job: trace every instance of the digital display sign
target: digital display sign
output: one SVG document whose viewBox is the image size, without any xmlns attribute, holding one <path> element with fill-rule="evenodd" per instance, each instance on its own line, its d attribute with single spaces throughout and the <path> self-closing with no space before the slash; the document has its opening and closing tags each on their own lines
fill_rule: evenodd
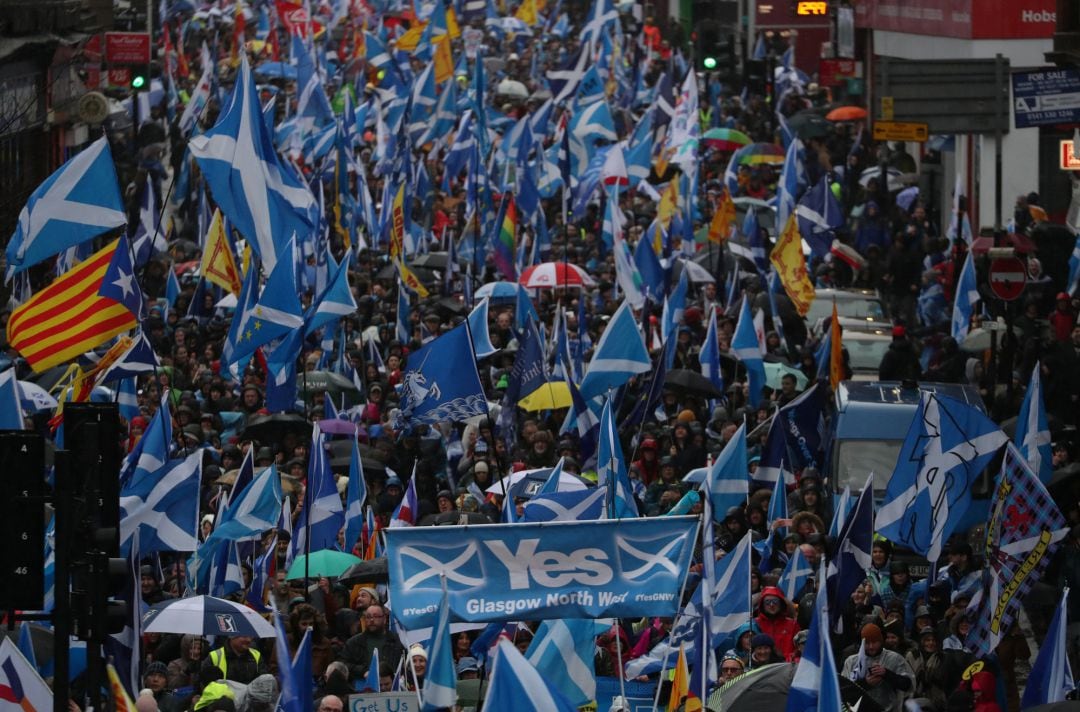
<svg viewBox="0 0 1080 712">
<path fill-rule="evenodd" d="M 828 2 L 820 0 L 815 1 L 811 0 L 800 0 L 797 4 L 797 15 L 804 16 L 823 16 L 827 14 L 828 8 Z"/>
</svg>

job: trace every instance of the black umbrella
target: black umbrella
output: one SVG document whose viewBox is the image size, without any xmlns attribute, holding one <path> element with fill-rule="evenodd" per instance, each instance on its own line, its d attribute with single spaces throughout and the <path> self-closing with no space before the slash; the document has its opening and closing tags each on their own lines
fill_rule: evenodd
<svg viewBox="0 0 1080 712">
<path fill-rule="evenodd" d="M 430 269 L 445 270 L 449 262 L 448 252 L 429 252 L 415 258 L 410 264 L 411 267 L 417 267 Z"/>
<path fill-rule="evenodd" d="M 431 268 L 417 267 L 411 270 L 421 282 L 428 283 L 433 283 L 439 280 L 439 276 Z M 376 274 L 376 279 L 385 280 L 396 280 L 398 276 L 396 267 L 392 264 L 388 264 L 379 270 Z"/>
<path fill-rule="evenodd" d="M 340 374 L 331 371 L 321 370 L 301 373 L 297 375 L 297 385 L 299 389 L 306 389 L 309 400 L 315 393 L 329 392 L 333 397 L 344 393 L 358 393 L 359 389 L 353 381 Z"/>
<path fill-rule="evenodd" d="M 664 382 L 665 389 L 687 392 L 695 395 L 719 399 L 725 395 L 711 381 L 700 373 L 686 369 L 673 369 L 667 373 Z"/>
<path fill-rule="evenodd" d="M 448 526 L 478 524 L 493 524 L 490 518 L 478 512 L 465 512 L 455 511 L 427 515 L 418 523 L 422 526 Z"/>
<path fill-rule="evenodd" d="M 344 439 L 336 439 L 328 441 L 328 448 L 330 455 L 330 464 L 333 469 L 348 468 L 351 460 L 352 441 L 349 437 Z M 376 475 L 385 474 L 386 466 L 377 450 L 367 445 L 361 444 L 358 447 L 365 475 Z"/>
<path fill-rule="evenodd" d="M 707 702 L 708 709 L 718 712 L 761 710 L 783 710 L 786 706 L 787 698 L 796 666 L 790 663 L 779 663 L 754 669 L 735 678 L 710 695 Z"/>
<path fill-rule="evenodd" d="M 788 127 L 801 139 L 816 138 L 828 135 L 833 130 L 832 125 L 824 116 L 813 111 L 803 111 L 794 115 L 787 120 Z"/>
<path fill-rule="evenodd" d="M 338 581 L 348 586 L 363 583 L 385 583 L 389 581 L 388 568 L 388 562 L 385 556 L 363 561 L 349 567 L 338 577 Z"/>
<path fill-rule="evenodd" d="M 306 437 L 310 437 L 312 425 L 307 419 L 297 414 L 285 413 L 278 413 L 270 415 L 256 416 L 250 419 L 242 431 L 242 438 L 257 440 L 261 442 L 279 442 L 287 433 L 296 433 Z"/>
</svg>

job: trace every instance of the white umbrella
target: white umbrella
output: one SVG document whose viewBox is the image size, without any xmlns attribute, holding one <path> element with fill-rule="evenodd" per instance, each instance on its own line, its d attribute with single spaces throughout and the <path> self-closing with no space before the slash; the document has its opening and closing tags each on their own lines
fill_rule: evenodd
<svg viewBox="0 0 1080 712">
<path fill-rule="evenodd" d="M 537 469 L 523 470 L 512 473 L 507 477 L 489 487 L 485 492 L 502 495 L 504 488 L 508 491 L 515 484 L 531 474 L 544 471 L 550 472 L 552 468 L 535 468 Z M 563 492 L 584 490 L 588 488 L 582 480 L 573 474 L 564 471 L 560 473 L 559 486 L 559 491 Z"/>
<path fill-rule="evenodd" d="M 275 637 L 274 627 L 251 608 L 223 599 L 207 596 L 197 596 L 188 598 L 172 599 L 153 605 L 143 617 L 142 633 L 171 633 L 207 636 L 245 636 L 263 638 Z"/>
<path fill-rule="evenodd" d="M 689 281 L 693 283 L 715 283 L 715 278 L 710 274 L 706 268 L 699 264 L 690 260 L 682 259 L 683 268 L 686 269 Z"/>
</svg>

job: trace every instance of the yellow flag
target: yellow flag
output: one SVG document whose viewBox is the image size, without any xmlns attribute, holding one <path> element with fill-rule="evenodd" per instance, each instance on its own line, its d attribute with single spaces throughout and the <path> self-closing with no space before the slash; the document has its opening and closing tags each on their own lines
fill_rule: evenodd
<svg viewBox="0 0 1080 712">
<path fill-rule="evenodd" d="M 675 712 L 680 706 L 689 693 L 689 675 L 688 666 L 683 646 L 680 643 L 680 649 L 672 680 L 670 696 L 667 708 L 667 712 Z"/>
<path fill-rule="evenodd" d="M 537 23 L 537 9 L 536 0 L 524 0 L 519 7 L 514 16 L 531 27 Z"/>
<path fill-rule="evenodd" d="M 136 706 L 124 687 L 114 666 L 110 662 L 107 665 L 107 672 L 110 694 L 112 697 L 116 712 L 136 712 Z"/>
<path fill-rule="evenodd" d="M 771 253 L 770 260 L 787 294 L 796 308 L 800 316 L 805 316 L 815 296 L 815 289 L 808 276 L 805 259 L 802 250 L 802 240 L 798 229 L 794 211 L 793 210 Z"/>
<path fill-rule="evenodd" d="M 400 259 L 395 259 L 394 263 L 398 271 L 402 283 L 411 291 L 415 293 L 421 298 L 429 297 L 429 293 L 420 280 Z"/>
<path fill-rule="evenodd" d="M 713 243 L 723 244 L 729 239 L 731 226 L 735 223 L 736 216 L 735 207 L 729 191 L 725 185 L 719 202 L 716 206 L 712 221 L 708 233 L 708 239 Z"/>
<path fill-rule="evenodd" d="M 657 218 L 665 230 L 669 229 L 672 218 L 677 209 L 679 196 L 678 181 L 677 177 L 671 180 L 661 197 L 657 210 Z"/>
<path fill-rule="evenodd" d="M 830 385 L 835 392 L 839 383 L 842 379 L 843 375 L 842 334 L 835 300 L 832 309 L 832 314 L 830 332 Z"/>
<path fill-rule="evenodd" d="M 442 83 L 449 79 L 453 76 L 454 68 L 454 64 L 450 40 L 448 35 L 441 35 L 434 39 L 434 45 L 435 49 L 433 58 L 435 78 L 436 83 Z"/>
<path fill-rule="evenodd" d="M 403 244 L 405 224 L 404 201 L 404 182 L 398 188 L 392 203 L 391 224 L 389 254 L 392 260 L 403 262 L 404 256 Z"/>
<path fill-rule="evenodd" d="M 457 39 L 461 34 L 460 28 L 456 19 L 456 15 L 453 8 L 447 8 L 445 13 L 447 24 L 447 31 L 452 39 Z"/>
<path fill-rule="evenodd" d="M 208 231 L 200 269 L 202 276 L 209 281 L 238 296 L 241 289 L 241 278 L 235 262 L 225 229 L 224 220 L 219 209 L 215 209 Z"/>
<path fill-rule="evenodd" d="M 399 37 L 396 42 L 395 47 L 397 50 L 408 51 L 412 51 L 416 49 L 424 29 L 427 23 L 417 23 Z"/>
</svg>

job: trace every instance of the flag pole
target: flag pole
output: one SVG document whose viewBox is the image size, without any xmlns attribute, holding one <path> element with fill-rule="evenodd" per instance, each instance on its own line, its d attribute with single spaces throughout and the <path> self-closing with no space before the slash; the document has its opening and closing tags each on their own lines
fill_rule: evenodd
<svg viewBox="0 0 1080 712">
<path fill-rule="evenodd" d="M 622 652 L 621 637 L 620 633 L 622 628 L 620 620 L 616 616 L 614 626 L 614 633 L 616 641 L 618 673 L 620 694 L 624 700 L 626 699 L 625 678 L 625 672 L 622 667 Z"/>
</svg>

